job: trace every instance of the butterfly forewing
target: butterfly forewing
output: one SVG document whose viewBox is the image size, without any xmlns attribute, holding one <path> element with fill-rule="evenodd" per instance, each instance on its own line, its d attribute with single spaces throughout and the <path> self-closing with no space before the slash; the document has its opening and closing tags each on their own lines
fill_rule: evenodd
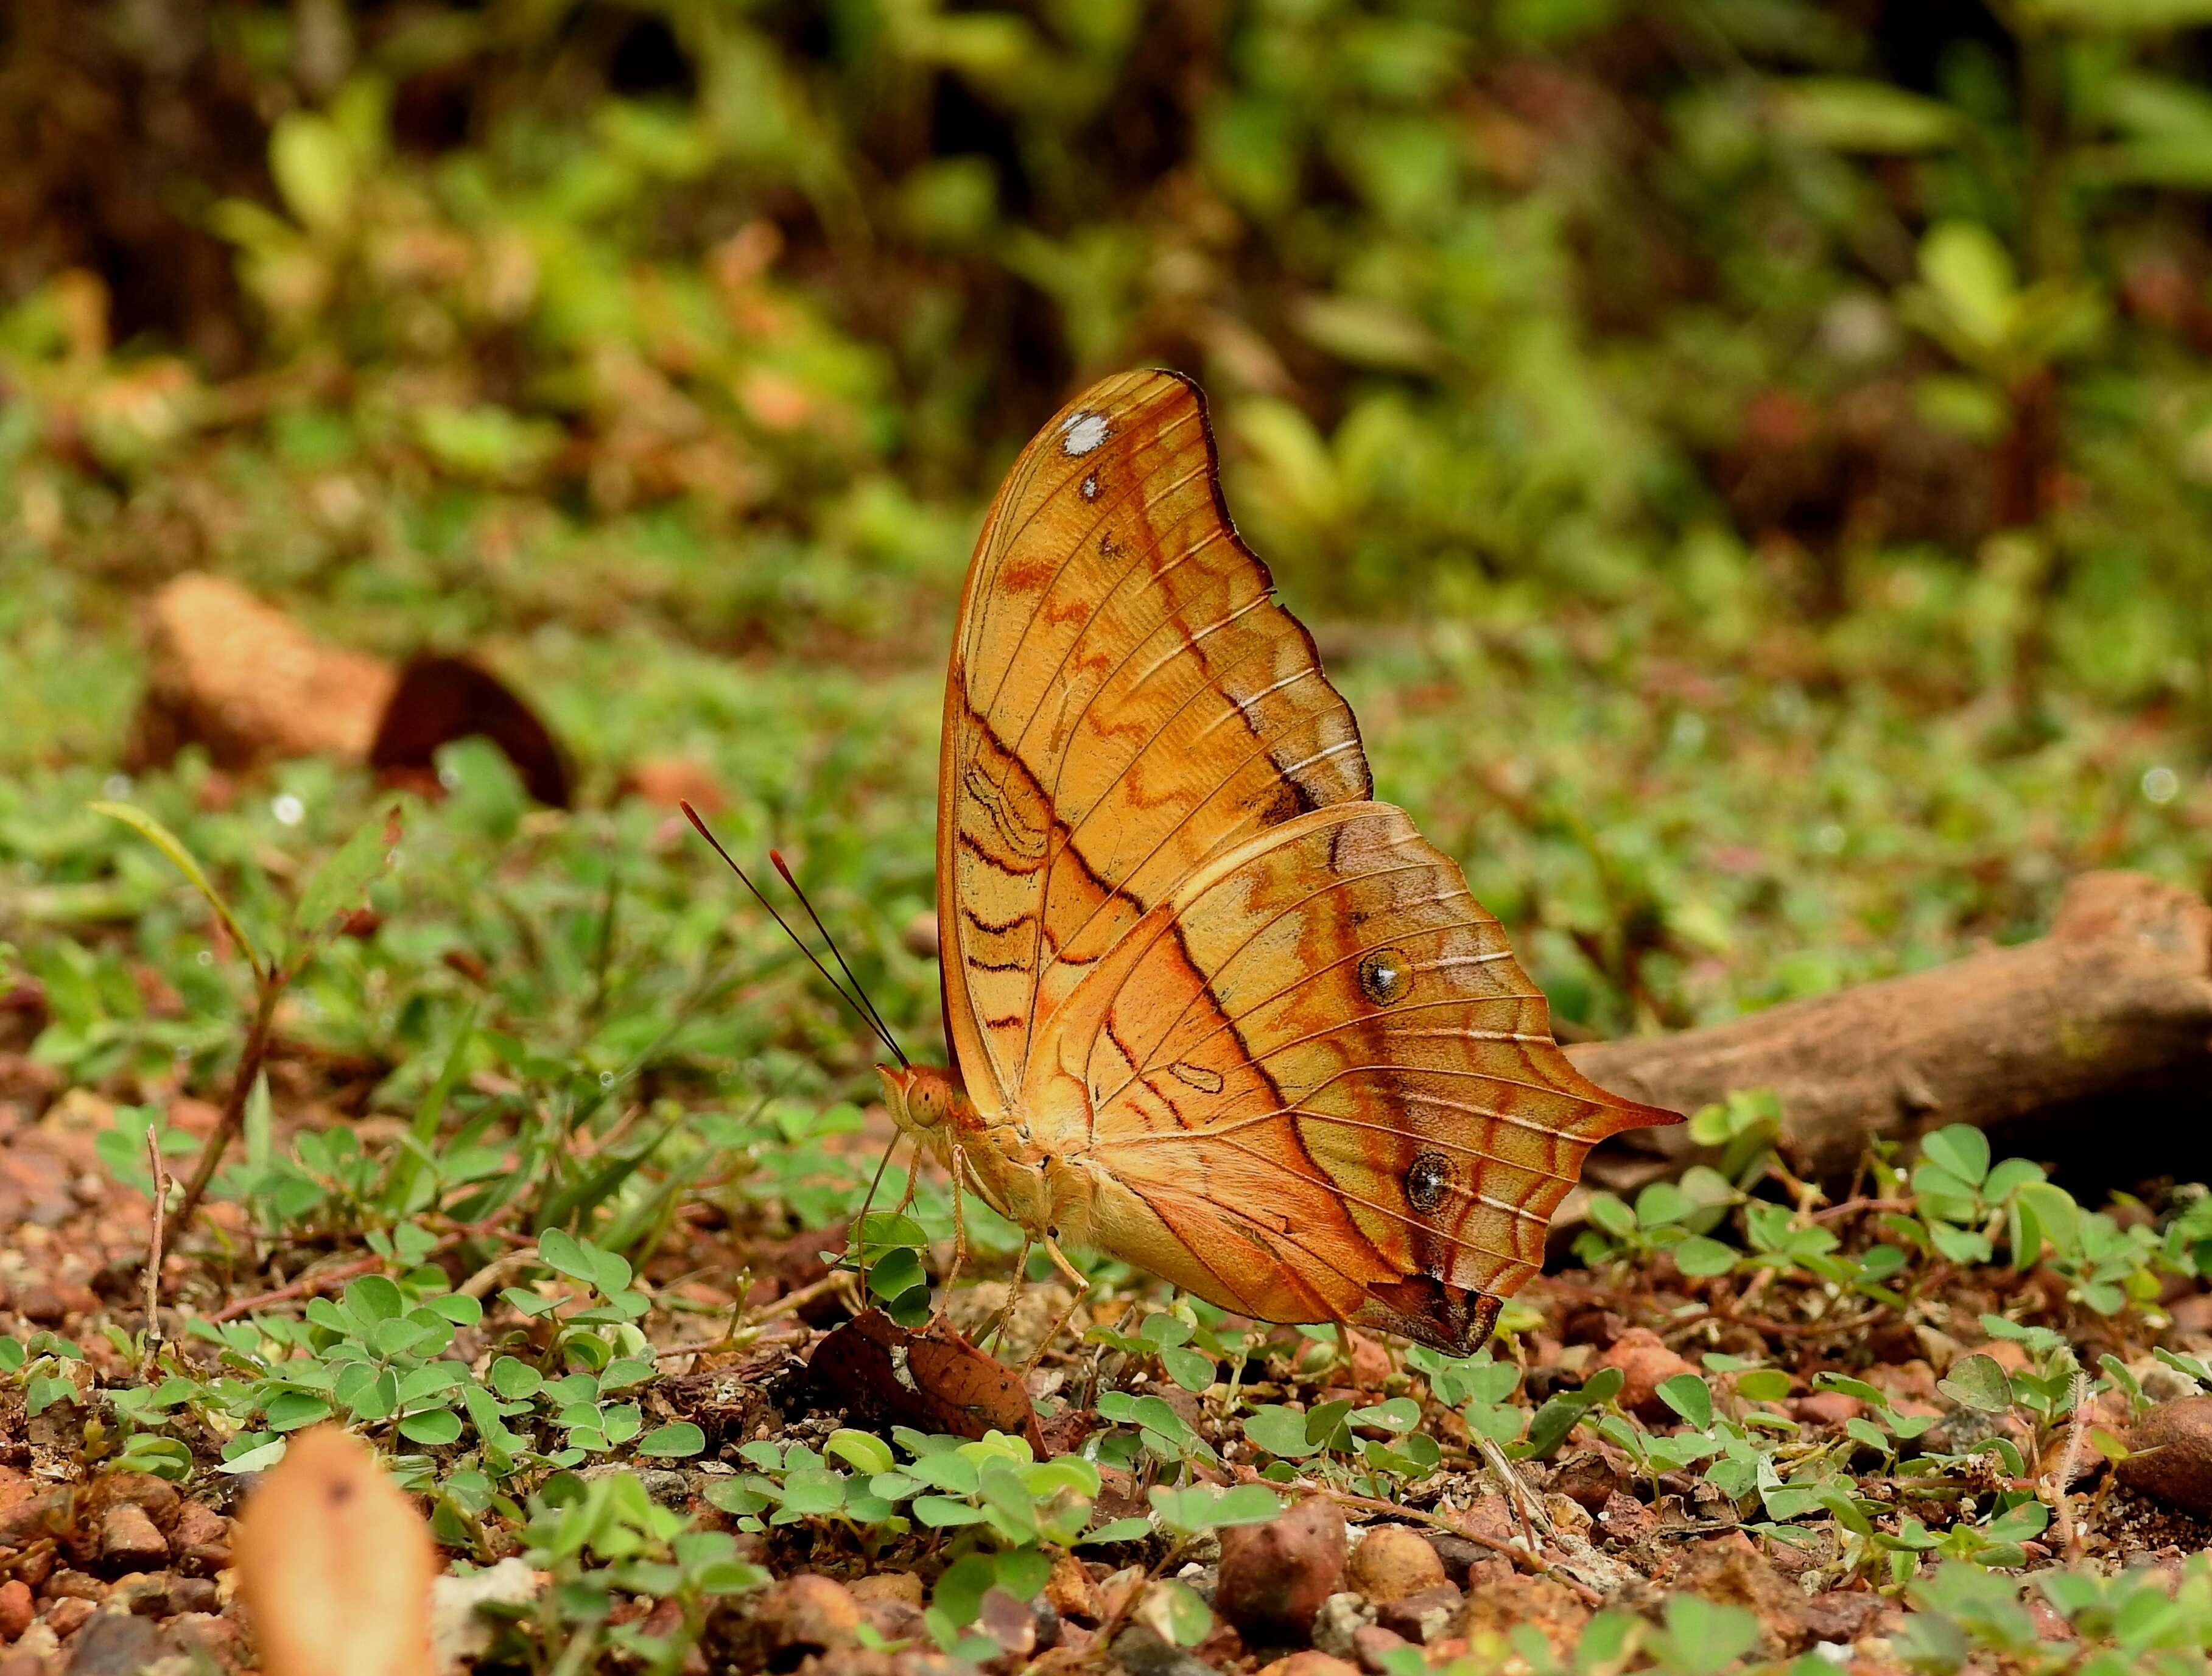
<svg viewBox="0 0 2212 1676">
<path fill-rule="evenodd" d="M 1272 598 L 1267 570 L 1236 536 L 1219 502 L 1214 446 L 1197 391 L 1180 377 L 1134 373 L 1097 386 L 1044 429 L 1018 461 L 988 518 L 971 570 L 948 684 L 940 835 L 941 916 L 965 993 L 948 982 L 948 1022 L 957 1057 L 986 1066 L 1001 1108 L 1014 1092 L 1035 1035 L 1093 962 L 1208 857 L 1258 830 L 1318 805 L 1369 796 L 1371 784 L 1350 710 L 1322 677 L 1310 637 Z"/>
</svg>

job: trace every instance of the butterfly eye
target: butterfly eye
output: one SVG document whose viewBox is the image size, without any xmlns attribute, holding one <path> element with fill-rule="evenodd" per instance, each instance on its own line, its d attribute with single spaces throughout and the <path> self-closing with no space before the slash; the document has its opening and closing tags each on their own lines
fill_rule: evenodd
<svg viewBox="0 0 2212 1676">
<path fill-rule="evenodd" d="M 1407 1169 L 1404 1181 L 1407 1194 L 1414 1209 L 1424 1213 L 1433 1212 L 1443 1201 L 1453 1181 L 1453 1168 L 1450 1160 L 1440 1152 L 1431 1151 L 1418 1155 Z"/>
<path fill-rule="evenodd" d="M 1357 969 L 1359 987 L 1370 1000 L 1379 1006 L 1388 1005 L 1403 998 L 1411 985 L 1410 964 L 1399 951 L 1386 949 L 1371 951 L 1362 958 Z"/>
</svg>

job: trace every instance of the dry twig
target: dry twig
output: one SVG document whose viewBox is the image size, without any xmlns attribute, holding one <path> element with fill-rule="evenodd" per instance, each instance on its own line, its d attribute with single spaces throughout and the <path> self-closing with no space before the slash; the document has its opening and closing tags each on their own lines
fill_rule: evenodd
<svg viewBox="0 0 2212 1676">
<path fill-rule="evenodd" d="M 145 1137 L 151 1178 L 151 1227 L 144 1278 L 144 1351 L 141 1367 L 141 1378 L 150 1382 L 154 1376 L 163 1340 L 159 1313 L 166 1241 L 166 1201 L 169 1181 L 161 1157 L 158 1125 L 149 1124 Z"/>
</svg>

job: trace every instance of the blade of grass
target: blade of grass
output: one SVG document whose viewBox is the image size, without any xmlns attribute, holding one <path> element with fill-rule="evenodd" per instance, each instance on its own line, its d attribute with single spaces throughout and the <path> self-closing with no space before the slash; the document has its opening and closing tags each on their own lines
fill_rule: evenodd
<svg viewBox="0 0 2212 1676">
<path fill-rule="evenodd" d="M 246 957 L 257 979 L 264 978 L 268 969 L 257 948 L 228 903 L 183 842 L 158 819 L 136 805 L 99 799 L 86 805 L 93 811 L 115 820 L 134 830 L 160 851 L 210 904 Z"/>
<path fill-rule="evenodd" d="M 406 1211 L 423 1163 L 431 1157 L 448 1099 L 460 1075 L 475 1030 L 476 1010 L 472 1005 L 458 1028 L 438 1075 L 420 1102 L 402 1147 L 395 1155 L 380 1197 L 383 1208 L 397 1216 Z"/>
</svg>

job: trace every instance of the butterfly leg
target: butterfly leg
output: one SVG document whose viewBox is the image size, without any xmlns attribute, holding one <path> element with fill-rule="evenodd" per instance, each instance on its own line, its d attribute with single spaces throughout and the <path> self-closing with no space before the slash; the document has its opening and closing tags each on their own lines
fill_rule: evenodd
<svg viewBox="0 0 2212 1676">
<path fill-rule="evenodd" d="M 905 1184 L 902 1197 L 891 1212 L 893 1216 L 903 1215 L 915 1200 L 922 1155 L 921 1144 L 917 1141 L 910 1155 L 905 1172 Z"/>
<path fill-rule="evenodd" d="M 1024 1378 L 1034 1369 L 1047 1349 L 1054 1345 L 1086 1296 L 1092 1282 L 1070 1261 L 1049 1232 L 1042 1239 L 1042 1247 L 1056 1269 L 1071 1284 L 1072 1296 L 1068 1304 L 1054 1321 L 1021 1369 Z"/>
<path fill-rule="evenodd" d="M 954 1221 L 954 1249 L 951 1261 L 940 1284 L 939 1302 L 930 1315 L 929 1327 L 933 1328 L 941 1321 L 950 1303 L 951 1290 L 965 1264 L 967 1250 L 963 1188 L 963 1177 L 967 1167 L 965 1153 L 956 1143 L 950 1147 L 949 1157 Z"/>
<path fill-rule="evenodd" d="M 1025 1280 L 1027 1262 L 1034 1245 L 1035 1236 L 1024 1229 L 1023 1243 L 1014 1266 L 1005 1303 L 988 1327 L 981 1341 L 985 1345 L 994 1345 L 1010 1325 L 1012 1314 Z"/>
</svg>

